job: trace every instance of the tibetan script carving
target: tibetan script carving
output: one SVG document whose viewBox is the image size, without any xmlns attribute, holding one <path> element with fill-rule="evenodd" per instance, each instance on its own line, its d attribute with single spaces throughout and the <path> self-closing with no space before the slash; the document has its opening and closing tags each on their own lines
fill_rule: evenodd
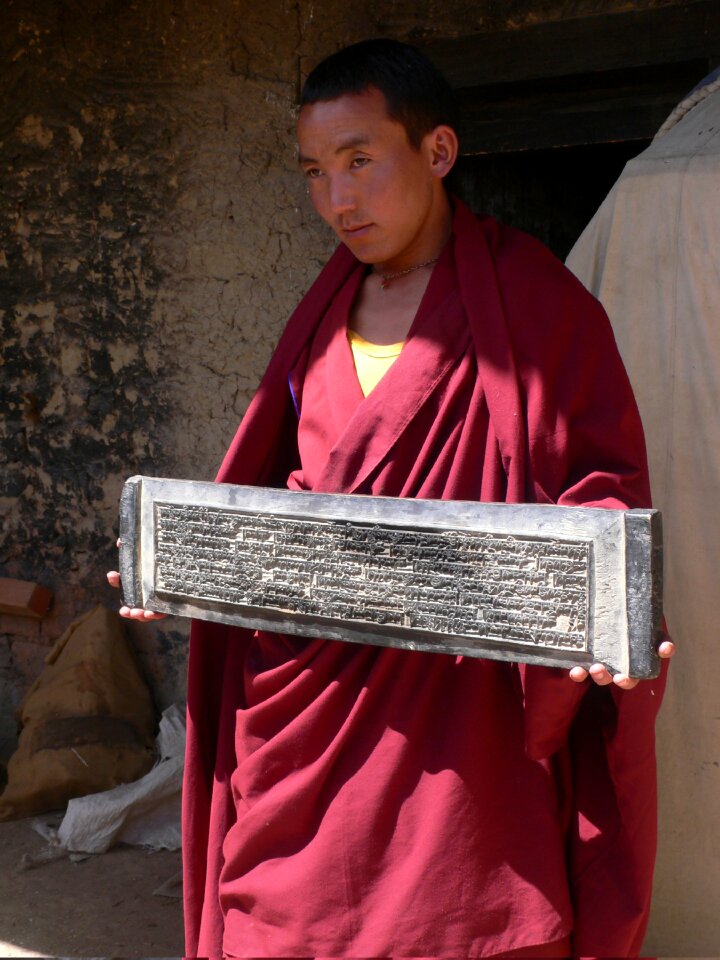
<svg viewBox="0 0 720 960">
<path fill-rule="evenodd" d="M 423 530 L 331 520 L 318 521 L 254 515 L 214 508 L 156 502 L 156 588 L 158 595 L 206 600 L 351 622 L 393 626 L 452 636 L 480 637 L 573 650 L 587 649 L 588 543 L 522 538 L 453 530 Z"/>
</svg>

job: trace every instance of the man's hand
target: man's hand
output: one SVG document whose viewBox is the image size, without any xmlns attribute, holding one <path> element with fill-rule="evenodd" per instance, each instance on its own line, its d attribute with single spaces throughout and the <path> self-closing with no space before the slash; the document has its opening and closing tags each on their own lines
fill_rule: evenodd
<svg viewBox="0 0 720 960">
<path fill-rule="evenodd" d="M 119 608 L 119 616 L 129 619 L 145 622 L 163 619 L 167 616 L 165 614 L 140 608 L 132 608 L 124 605 Z M 120 574 L 116 571 L 107 571 L 107 577 L 108 583 L 113 587 L 120 588 Z M 120 546 L 119 539 L 116 546 Z"/>
<path fill-rule="evenodd" d="M 600 663 L 595 663 L 587 670 L 581 666 L 574 667 L 569 671 L 569 675 L 572 680 L 579 683 L 585 681 L 589 676 L 597 685 L 604 686 L 612 683 L 624 690 L 631 690 L 641 681 L 623 674 L 611 675 L 605 666 Z M 675 645 L 672 641 L 667 640 L 661 643 L 658 649 L 658 655 L 663 659 L 671 659 L 676 650 Z"/>
</svg>

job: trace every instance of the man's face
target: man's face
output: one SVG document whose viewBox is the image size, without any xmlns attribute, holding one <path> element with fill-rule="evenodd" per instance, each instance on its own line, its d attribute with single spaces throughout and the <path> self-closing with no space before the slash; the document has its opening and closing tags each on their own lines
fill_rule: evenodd
<svg viewBox="0 0 720 960">
<path fill-rule="evenodd" d="M 427 225 L 435 219 L 431 214 L 444 194 L 440 178 L 433 171 L 433 152 L 428 134 L 417 150 L 412 147 L 403 126 L 388 116 L 383 94 L 374 87 L 359 94 L 344 95 L 334 100 L 320 102 L 301 108 L 297 131 L 300 162 L 308 181 L 310 196 L 316 210 L 360 261 L 395 269 L 416 263 L 419 253 L 427 248 Z"/>
</svg>

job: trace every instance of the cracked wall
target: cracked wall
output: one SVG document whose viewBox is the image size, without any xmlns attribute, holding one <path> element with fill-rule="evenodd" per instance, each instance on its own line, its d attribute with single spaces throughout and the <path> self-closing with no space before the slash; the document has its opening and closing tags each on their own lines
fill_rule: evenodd
<svg viewBox="0 0 720 960">
<path fill-rule="evenodd" d="M 47 648 L 72 618 L 99 601 L 115 606 L 118 597 L 103 584 L 103 570 L 115 564 L 117 501 L 123 479 L 135 473 L 210 478 L 243 411 L 286 314 L 323 259 L 329 243 L 316 229 L 300 240 L 307 211 L 300 207 L 291 143 L 298 64 L 296 52 L 305 13 L 288 3 L 253 13 L 240 3 L 219 4 L 200 13 L 187 5 L 97 3 L 89 5 L 14 2 L 4 12 L 13 27 L 1 36 L 3 111 L 0 121 L 0 162 L 4 184 L 0 201 L 0 321 L 2 325 L 2 446 L 0 568 L 1 575 L 40 581 L 56 591 L 52 615 L 41 622 L 2 616 L 0 737 L 14 735 L 12 709 L 41 667 Z M 132 632 L 159 706 L 183 695 L 186 624 L 178 623 Z"/>
</svg>

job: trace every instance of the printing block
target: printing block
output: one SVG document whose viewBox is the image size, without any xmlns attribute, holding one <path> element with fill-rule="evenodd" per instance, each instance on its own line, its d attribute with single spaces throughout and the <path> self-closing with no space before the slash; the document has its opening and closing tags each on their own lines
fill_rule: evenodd
<svg viewBox="0 0 720 960">
<path fill-rule="evenodd" d="M 130 606 L 246 627 L 328 639 L 562 667 L 604 662 L 610 670 L 645 678 L 659 674 L 657 647 L 661 620 L 662 564 L 661 519 L 658 511 L 441 501 L 315 493 L 133 476 L 125 485 L 120 504 L 120 564 L 124 602 Z"/>
</svg>

